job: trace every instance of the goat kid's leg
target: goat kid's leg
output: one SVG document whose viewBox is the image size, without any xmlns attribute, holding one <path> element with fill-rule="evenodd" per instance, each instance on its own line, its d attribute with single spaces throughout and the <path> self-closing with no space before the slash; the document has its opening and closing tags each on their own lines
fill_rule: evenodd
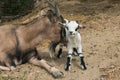
<svg viewBox="0 0 120 80">
<path fill-rule="evenodd" d="M 65 68 L 66 71 L 69 71 L 71 67 L 71 65 L 72 57 L 70 53 L 67 58 L 67 62 Z"/>
<path fill-rule="evenodd" d="M 84 59 L 84 55 L 83 57 L 82 53 L 79 54 L 80 58 L 80 62 L 82 62 L 80 64 L 82 69 L 85 70 L 87 69 Z"/>
<path fill-rule="evenodd" d="M 44 60 L 43 59 L 39 60 L 37 58 L 33 57 L 28 61 L 32 64 L 40 67 L 41 67 L 48 71 L 48 72 L 52 74 L 52 76 L 56 78 L 63 77 L 63 73 L 59 70 L 56 68 L 51 66 Z"/>
<path fill-rule="evenodd" d="M 58 51 L 57 58 L 61 58 L 62 56 L 62 52 L 63 44 L 61 42 L 60 47 Z"/>
<path fill-rule="evenodd" d="M 68 52 L 67 61 L 65 68 L 66 71 L 69 71 L 71 66 L 72 56 L 71 57 L 73 50 L 73 49 L 70 45 L 69 43 L 67 47 L 68 48 Z"/>
<path fill-rule="evenodd" d="M 78 54 L 80 58 L 80 62 L 82 62 L 80 64 L 82 69 L 85 70 L 87 69 L 84 59 L 84 57 L 82 53 L 82 46 L 80 45 L 78 49 Z"/>
</svg>

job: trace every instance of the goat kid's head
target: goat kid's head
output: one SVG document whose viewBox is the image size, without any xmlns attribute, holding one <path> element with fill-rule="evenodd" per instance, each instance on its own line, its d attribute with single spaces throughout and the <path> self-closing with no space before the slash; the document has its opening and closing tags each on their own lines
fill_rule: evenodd
<svg viewBox="0 0 120 80">
<path fill-rule="evenodd" d="M 84 26 L 78 23 L 78 21 L 68 21 L 67 19 L 63 19 L 65 20 L 65 23 L 60 23 L 60 24 L 64 25 L 66 30 L 68 33 L 68 34 L 73 36 L 77 33 L 79 28 L 83 28 Z"/>
</svg>

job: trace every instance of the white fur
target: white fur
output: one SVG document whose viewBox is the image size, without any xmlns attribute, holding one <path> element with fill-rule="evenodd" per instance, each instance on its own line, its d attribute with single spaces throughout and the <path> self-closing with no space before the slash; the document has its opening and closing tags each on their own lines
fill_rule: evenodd
<svg viewBox="0 0 120 80">
<path fill-rule="evenodd" d="M 70 70 L 72 57 L 72 55 L 71 57 L 72 53 L 77 52 L 77 53 L 80 58 L 82 64 L 79 65 L 82 65 L 82 69 L 86 69 L 85 64 L 83 58 L 82 52 L 81 37 L 80 33 L 77 31 L 77 29 L 82 27 L 84 26 L 77 23 L 79 22 L 75 21 L 69 21 L 66 19 L 64 20 L 67 22 L 63 23 L 59 23 L 65 26 L 66 37 L 67 43 L 68 54 L 67 58 L 67 62 L 65 68 L 65 70 L 68 70 L 66 71 Z M 73 51 L 73 49 L 74 47 L 75 49 L 74 50 L 76 51 Z M 62 49 L 62 44 L 61 47 Z"/>
<path fill-rule="evenodd" d="M 75 21 L 69 21 L 71 22 L 67 22 L 66 25 L 66 37 L 68 42 L 67 45 L 68 50 L 68 54 L 72 54 L 73 52 L 73 48 L 76 48 L 78 52 L 78 53 L 82 53 L 82 49 L 81 40 L 81 36 L 79 32 L 74 30 L 77 28 L 78 28 L 79 24 Z M 72 32 L 72 34 L 69 33 Z"/>
</svg>

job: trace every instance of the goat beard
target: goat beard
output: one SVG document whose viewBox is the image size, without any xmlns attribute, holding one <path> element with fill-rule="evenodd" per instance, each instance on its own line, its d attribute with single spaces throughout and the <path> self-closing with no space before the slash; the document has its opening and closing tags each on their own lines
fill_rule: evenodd
<svg viewBox="0 0 120 80">
<path fill-rule="evenodd" d="M 53 58 L 54 56 L 57 45 L 61 42 L 59 41 L 52 41 L 49 46 L 50 57 Z"/>
</svg>

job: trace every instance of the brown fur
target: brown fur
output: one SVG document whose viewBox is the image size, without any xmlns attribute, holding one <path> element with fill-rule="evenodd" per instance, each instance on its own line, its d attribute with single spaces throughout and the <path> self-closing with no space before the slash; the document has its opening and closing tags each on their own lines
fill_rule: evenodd
<svg viewBox="0 0 120 80">
<path fill-rule="evenodd" d="M 59 34 L 60 28 L 57 22 L 58 21 L 51 22 L 49 18 L 47 16 L 39 18 L 36 22 L 35 22 L 31 24 L 23 25 L 6 25 L 0 26 L 0 68 L 6 70 L 12 70 L 11 66 L 12 67 L 14 67 L 18 65 L 19 64 L 23 63 L 27 61 L 35 65 L 41 66 L 47 70 L 49 72 L 53 74 L 53 76 L 57 75 L 53 73 L 57 72 L 59 74 L 56 76 L 60 76 L 61 74 L 61 72 L 57 69 L 55 68 L 51 69 L 51 65 L 50 67 L 45 61 L 41 61 L 41 59 L 36 50 L 36 45 L 37 47 L 38 43 L 44 39 L 51 39 L 52 41 L 55 40 L 59 40 Z"/>
</svg>

